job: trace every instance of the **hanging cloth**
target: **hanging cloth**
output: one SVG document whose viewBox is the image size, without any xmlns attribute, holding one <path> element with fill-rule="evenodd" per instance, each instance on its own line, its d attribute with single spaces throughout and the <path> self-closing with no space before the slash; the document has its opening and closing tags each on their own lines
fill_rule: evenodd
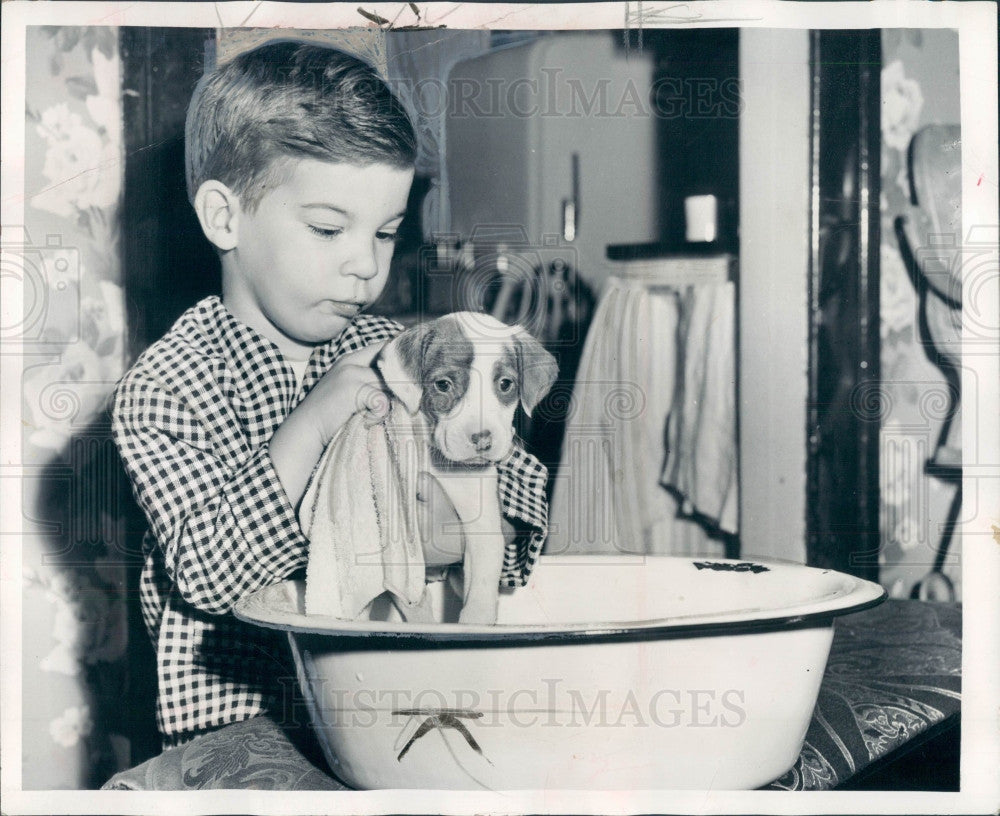
<svg viewBox="0 0 1000 816">
<path fill-rule="evenodd" d="M 701 525 L 679 517 L 679 499 L 660 484 L 666 455 L 665 439 L 668 417 L 673 409 L 679 366 L 678 332 L 681 318 L 677 289 L 650 285 L 648 279 L 623 275 L 608 278 L 587 336 L 568 413 L 565 436 L 551 504 L 549 553 L 638 553 L 724 555 L 724 544 L 710 539 Z"/>
</svg>

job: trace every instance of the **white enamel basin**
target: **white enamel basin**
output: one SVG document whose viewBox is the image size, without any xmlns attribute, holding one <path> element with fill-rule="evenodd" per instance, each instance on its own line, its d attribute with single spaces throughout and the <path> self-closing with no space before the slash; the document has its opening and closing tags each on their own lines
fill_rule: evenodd
<svg viewBox="0 0 1000 816">
<path fill-rule="evenodd" d="M 235 608 L 238 618 L 288 632 L 313 724 L 333 773 L 355 788 L 540 789 L 750 789 L 782 775 L 796 760 L 814 707 L 832 639 L 834 617 L 879 604 L 886 596 L 881 586 L 837 572 L 789 564 L 672 557 L 543 556 L 526 587 L 501 594 L 497 626 L 470 626 L 447 622 L 419 625 L 400 622 L 388 604 L 378 604 L 370 620 L 350 622 L 303 614 L 303 583 L 288 580 L 246 596 Z M 457 618 L 457 601 L 444 583 L 429 584 L 442 622 Z"/>
</svg>

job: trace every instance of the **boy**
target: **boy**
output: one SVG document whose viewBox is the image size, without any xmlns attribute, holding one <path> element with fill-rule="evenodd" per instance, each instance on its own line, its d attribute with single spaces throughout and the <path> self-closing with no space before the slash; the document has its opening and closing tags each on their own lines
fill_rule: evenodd
<svg viewBox="0 0 1000 816">
<path fill-rule="evenodd" d="M 135 493 L 149 521 L 140 591 L 144 620 L 156 648 L 158 671 L 157 723 L 167 747 L 199 734 L 276 708 L 280 675 L 287 677 L 284 642 L 264 630 L 239 623 L 230 610 L 243 594 L 283 579 L 305 565 L 308 545 L 297 524 L 295 509 L 323 449 L 343 423 L 381 386 L 372 362 L 381 345 L 402 328 L 391 320 L 361 313 L 382 292 L 414 172 L 416 137 L 404 108 L 368 64 L 331 49 L 279 41 L 241 55 L 200 82 L 189 107 L 186 134 L 187 189 L 205 235 L 219 251 L 223 294 L 200 301 L 142 355 L 116 388 L 112 428 Z M 504 583 L 522 582 L 545 538 L 545 468 L 518 449 L 500 468 L 504 514 L 531 528 L 527 552 L 520 551 Z"/>
</svg>

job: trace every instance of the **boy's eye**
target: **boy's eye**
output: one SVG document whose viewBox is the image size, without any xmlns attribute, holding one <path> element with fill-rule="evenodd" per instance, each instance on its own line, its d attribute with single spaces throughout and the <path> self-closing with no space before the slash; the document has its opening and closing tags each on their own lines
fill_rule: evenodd
<svg viewBox="0 0 1000 816">
<path fill-rule="evenodd" d="M 342 229 L 338 227 L 321 227 L 309 224 L 307 226 L 310 231 L 322 238 L 331 239 L 339 235 L 342 231 Z"/>
<path fill-rule="evenodd" d="M 433 384 L 435 389 L 440 393 L 444 394 L 449 393 L 452 387 L 452 383 L 449 379 L 443 378 L 436 380 Z"/>
<path fill-rule="evenodd" d="M 511 378 L 505 377 L 498 380 L 498 386 L 501 393 L 505 394 L 510 392 L 513 388 L 515 384 Z"/>
</svg>

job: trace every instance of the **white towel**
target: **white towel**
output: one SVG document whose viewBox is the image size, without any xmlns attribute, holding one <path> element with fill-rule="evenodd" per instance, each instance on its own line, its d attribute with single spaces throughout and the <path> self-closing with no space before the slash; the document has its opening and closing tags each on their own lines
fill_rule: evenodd
<svg viewBox="0 0 1000 816">
<path fill-rule="evenodd" d="M 404 607 L 420 604 L 425 588 L 425 566 L 415 505 L 417 472 L 421 469 L 422 446 L 413 438 L 405 412 L 395 406 L 383 421 L 363 411 L 351 417 L 327 446 L 313 474 L 300 507 L 299 524 L 310 542 L 306 579 L 305 613 L 356 620 L 374 598 L 388 589 Z"/>
</svg>

